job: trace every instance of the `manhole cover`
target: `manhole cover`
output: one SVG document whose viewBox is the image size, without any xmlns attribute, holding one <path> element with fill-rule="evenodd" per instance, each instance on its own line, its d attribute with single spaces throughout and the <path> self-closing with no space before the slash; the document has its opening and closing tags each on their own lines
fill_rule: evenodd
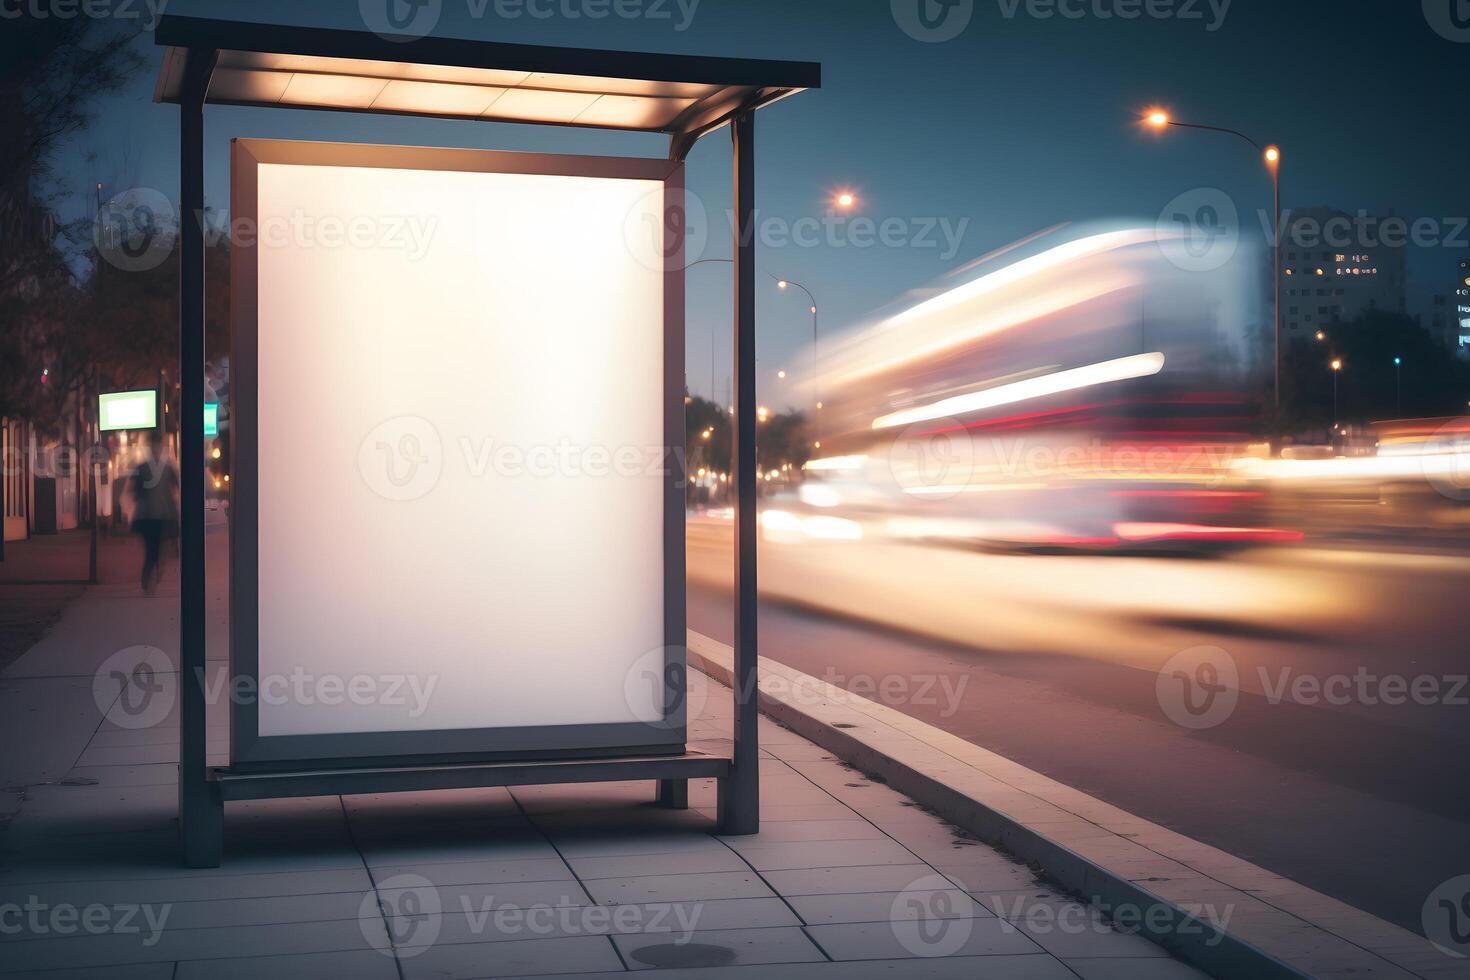
<svg viewBox="0 0 1470 980">
<path fill-rule="evenodd" d="M 672 943 L 644 947 L 633 951 L 632 957 L 641 963 L 658 968 L 689 968 L 722 966 L 731 963 L 736 957 L 736 951 L 727 947 L 709 944 L 689 943 L 681 945 Z"/>
</svg>

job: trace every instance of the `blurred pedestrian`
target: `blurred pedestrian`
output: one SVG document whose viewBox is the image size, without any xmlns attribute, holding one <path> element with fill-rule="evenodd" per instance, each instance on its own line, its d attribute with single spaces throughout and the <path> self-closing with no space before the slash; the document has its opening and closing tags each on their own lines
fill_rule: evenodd
<svg viewBox="0 0 1470 980">
<path fill-rule="evenodd" d="M 129 491 L 133 502 L 132 529 L 142 538 L 144 549 L 141 581 L 144 592 L 151 595 L 162 576 L 162 541 L 176 532 L 178 518 L 177 499 L 179 479 L 176 469 L 164 450 L 164 440 L 161 431 L 155 429 L 150 433 L 147 453 L 129 475 Z"/>
</svg>

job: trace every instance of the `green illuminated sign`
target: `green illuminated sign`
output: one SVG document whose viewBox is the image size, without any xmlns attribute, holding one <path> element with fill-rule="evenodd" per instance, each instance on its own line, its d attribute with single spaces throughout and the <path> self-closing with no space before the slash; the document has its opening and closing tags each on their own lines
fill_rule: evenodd
<svg viewBox="0 0 1470 980">
<path fill-rule="evenodd" d="M 204 435 L 207 437 L 213 437 L 218 435 L 219 403 L 205 403 L 204 408 Z"/>
<path fill-rule="evenodd" d="M 135 429 L 151 429 L 157 426 L 157 394 L 154 389 L 100 394 L 99 398 L 98 417 L 100 431 L 111 431 Z"/>
</svg>

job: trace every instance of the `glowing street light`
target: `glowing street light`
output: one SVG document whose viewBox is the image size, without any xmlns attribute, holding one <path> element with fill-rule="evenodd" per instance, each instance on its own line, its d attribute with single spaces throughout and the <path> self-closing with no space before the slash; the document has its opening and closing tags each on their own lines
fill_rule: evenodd
<svg viewBox="0 0 1470 980">
<path fill-rule="evenodd" d="M 1147 114 L 1147 122 L 1156 128 L 1161 129 L 1169 124 L 1171 120 L 1169 114 L 1162 110 L 1154 110 Z"/>
<path fill-rule="evenodd" d="M 838 194 L 835 200 L 838 207 L 844 210 L 850 210 L 856 203 L 855 194 L 845 191 Z"/>
<path fill-rule="evenodd" d="M 778 379 L 784 380 L 788 373 L 784 370 L 778 370 L 777 375 Z"/>
</svg>

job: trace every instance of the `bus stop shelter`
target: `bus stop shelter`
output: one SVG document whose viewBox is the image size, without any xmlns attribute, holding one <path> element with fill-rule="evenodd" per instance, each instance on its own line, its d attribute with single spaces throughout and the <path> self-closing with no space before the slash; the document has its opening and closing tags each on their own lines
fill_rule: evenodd
<svg viewBox="0 0 1470 980">
<path fill-rule="evenodd" d="M 184 859 L 189 866 L 212 867 L 223 860 L 223 803 L 231 800 L 494 786 L 645 779 L 657 782 L 660 802 L 687 806 L 687 779 L 716 778 L 720 829 L 731 834 L 755 833 L 759 822 L 757 694 L 755 271 L 755 113 L 765 105 L 820 84 L 819 64 L 545 47 L 432 37 L 405 39 L 364 32 L 165 16 L 154 34 L 166 50 L 154 100 L 180 106 L 181 593 L 180 678 L 180 818 Z M 212 768 L 206 760 L 205 361 L 204 107 L 210 104 L 340 111 L 652 132 L 668 136 L 668 158 L 615 166 L 611 172 L 663 177 L 665 237 L 682 232 L 682 162 L 698 138 L 729 125 L 734 159 L 734 364 L 735 610 L 733 743 L 729 756 L 686 748 L 683 703 L 668 706 L 678 737 L 660 741 L 653 751 L 561 752 L 536 744 L 497 744 L 494 752 L 479 751 L 452 732 L 378 733 L 339 753 L 321 740 L 275 740 L 276 750 L 245 754 L 263 744 L 254 713 L 232 708 L 231 764 Z M 236 512 L 232 514 L 232 671 L 258 669 L 253 621 L 261 583 L 255 535 L 259 452 L 250 429 L 256 378 L 243 378 L 231 416 L 247 423 L 234 439 Z M 525 164 L 498 158 L 466 159 L 411 147 L 281 148 L 239 141 L 235 167 L 321 156 L 348 165 L 456 170 L 536 168 L 581 174 L 575 156 Z M 662 390 L 648 393 L 665 407 L 664 449 L 683 467 L 682 240 L 665 253 L 663 297 L 668 325 Z M 684 670 L 683 491 L 664 496 L 664 634 L 681 649 L 667 666 Z M 256 367 L 238 334 L 233 362 Z M 232 279 L 236 294 L 258 286 L 249 275 Z"/>
</svg>

